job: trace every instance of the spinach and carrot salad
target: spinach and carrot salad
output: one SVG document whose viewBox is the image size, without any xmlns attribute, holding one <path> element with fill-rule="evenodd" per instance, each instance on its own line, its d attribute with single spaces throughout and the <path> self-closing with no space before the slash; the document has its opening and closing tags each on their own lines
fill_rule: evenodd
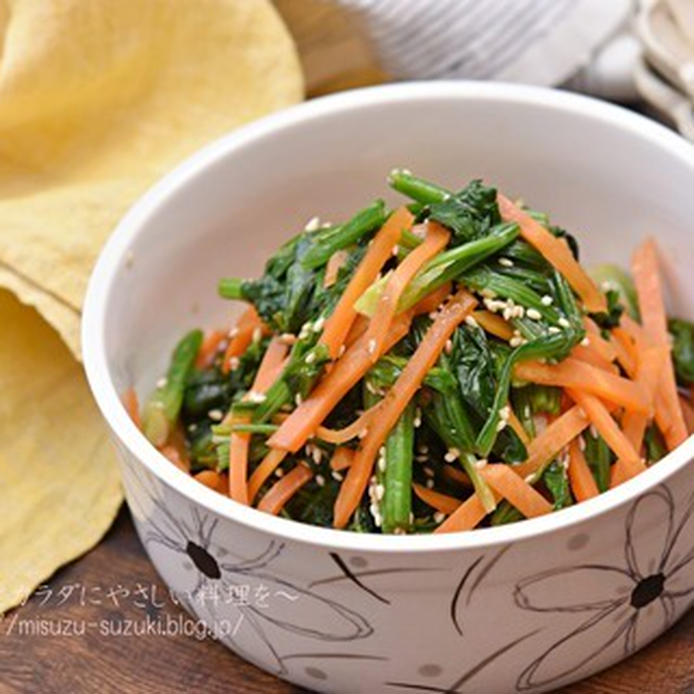
<svg viewBox="0 0 694 694">
<path fill-rule="evenodd" d="M 379 199 L 342 224 L 320 224 L 316 218 L 268 259 L 263 276 L 255 279 L 223 278 L 218 285 L 220 296 L 246 306 L 233 329 L 188 332 L 174 349 L 169 368 L 140 412 L 134 390 L 125 394 L 125 405 L 146 436 L 164 455 L 203 484 L 243 504 L 301 522 L 355 531 L 396 534 L 461 531 L 536 517 L 594 497 L 640 473 L 686 439 L 693 426 L 694 325 L 667 317 L 655 243 L 647 239 L 633 253 L 630 274 L 610 264 L 588 273 L 579 262 L 577 240 L 547 218 L 476 179 L 455 193 L 402 170 L 393 170 L 388 183 L 410 201 L 392 211 Z"/>
</svg>

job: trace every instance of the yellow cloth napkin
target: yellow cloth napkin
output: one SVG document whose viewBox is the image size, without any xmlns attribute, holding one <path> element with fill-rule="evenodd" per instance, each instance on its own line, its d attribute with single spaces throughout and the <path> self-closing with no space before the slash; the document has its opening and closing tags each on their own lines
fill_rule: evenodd
<svg viewBox="0 0 694 694">
<path fill-rule="evenodd" d="M 87 279 L 101 245 L 122 214 L 148 186 L 194 149 L 240 124 L 301 99 L 303 87 L 297 54 L 285 28 L 268 0 L 42 0 L 6 0 L 0 3 L 0 286 L 12 291 L 0 291 L 0 592 L 0 613 L 17 603 L 58 567 L 92 547 L 109 527 L 121 500 L 117 474 L 102 426 L 79 366 L 79 317 Z"/>
</svg>

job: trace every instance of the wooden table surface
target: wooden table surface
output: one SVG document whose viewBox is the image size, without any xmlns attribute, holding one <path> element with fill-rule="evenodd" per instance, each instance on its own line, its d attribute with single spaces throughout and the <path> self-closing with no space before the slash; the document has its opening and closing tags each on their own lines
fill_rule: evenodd
<svg viewBox="0 0 694 694">
<path fill-rule="evenodd" d="M 174 633 L 183 623 L 194 624 L 172 600 L 149 562 L 135 534 L 128 512 L 124 509 L 102 543 L 84 557 L 61 570 L 24 605 L 7 614 L 0 624 L 0 694 L 113 692 L 147 694 L 196 691 L 247 694 L 297 694 L 304 691 L 271 676 L 246 663 L 212 639 Z M 573 694 L 694 694 L 694 609 L 654 643 L 617 666 L 564 690 Z M 156 623 L 162 627 L 170 623 L 170 635 L 153 633 Z M 141 634 L 150 624 L 153 632 Z"/>
<path fill-rule="evenodd" d="M 302 691 L 251 666 L 211 639 L 171 632 L 191 622 L 170 597 L 146 557 L 135 533 L 127 511 L 123 509 L 103 542 L 83 558 L 62 569 L 25 604 L 0 619 L 0 694 L 110 692 L 142 694 L 191 691 L 278 694 L 295 694 Z M 310 96 L 383 81 L 387 77 L 380 70 L 363 32 L 351 17 L 322 0 L 274 0 L 297 40 Z M 694 611 L 690 611 L 671 630 L 644 650 L 609 670 L 563 691 L 578 694 L 630 694 L 639 691 L 649 694 L 694 694 Z M 156 625 L 170 625 L 169 635 L 156 634 Z"/>
</svg>

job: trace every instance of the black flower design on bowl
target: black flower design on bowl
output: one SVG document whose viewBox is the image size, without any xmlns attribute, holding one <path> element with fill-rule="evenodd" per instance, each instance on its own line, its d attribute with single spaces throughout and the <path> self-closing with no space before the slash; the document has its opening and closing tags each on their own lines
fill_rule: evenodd
<svg viewBox="0 0 694 694">
<path fill-rule="evenodd" d="M 694 591 L 689 580 L 694 560 L 694 547 L 683 531 L 691 520 L 694 507 L 694 495 L 689 498 L 682 516 L 676 524 L 673 498 L 669 488 L 662 486 L 636 500 L 626 516 L 624 560 L 613 565 L 585 564 L 548 570 L 522 580 L 515 587 L 514 598 L 517 605 L 526 610 L 551 613 L 587 613 L 588 617 L 569 633 L 548 648 L 521 673 L 517 681 L 517 690 L 526 690 L 555 683 L 578 670 L 613 644 L 621 642 L 626 656 L 644 644 L 643 624 L 644 616 L 655 619 L 654 611 L 659 611 L 664 629 L 671 624 L 676 614 L 676 601 L 690 598 Z M 574 589 L 587 584 L 595 586 L 595 597 L 591 600 L 576 601 Z M 653 538 L 642 538 L 642 529 L 652 535 L 654 523 L 659 524 L 655 529 L 662 534 L 655 552 Z M 614 627 L 603 628 L 606 621 L 611 618 Z M 576 663 L 576 652 L 587 653 Z"/>
</svg>

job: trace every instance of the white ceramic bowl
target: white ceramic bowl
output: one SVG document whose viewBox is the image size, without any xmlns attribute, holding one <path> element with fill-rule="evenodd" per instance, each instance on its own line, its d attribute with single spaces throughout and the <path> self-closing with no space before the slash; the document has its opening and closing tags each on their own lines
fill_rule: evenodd
<svg viewBox="0 0 694 694">
<path fill-rule="evenodd" d="M 692 150 L 679 136 L 624 110 L 568 93 L 500 84 L 438 82 L 379 87 L 316 100 L 268 117 L 217 141 L 195 154 L 145 195 L 124 218 L 103 251 L 91 281 L 84 311 L 84 355 L 89 381 L 119 451 L 127 498 L 143 543 L 162 578 L 235 651 L 266 670 L 310 689 L 335 692 L 461 691 L 490 693 L 551 689 L 589 675 L 635 651 L 667 628 L 690 604 L 694 589 L 693 438 L 639 477 L 595 499 L 556 514 L 503 527 L 439 536 L 369 536 L 302 525 L 243 507 L 191 480 L 153 449 L 128 418 L 118 394 L 134 383 L 142 396 L 165 367 L 172 346 L 185 328 L 230 324 L 230 306 L 216 297 L 215 284 L 222 275 L 255 275 L 272 249 L 313 215 L 337 221 L 385 190 L 385 175 L 395 165 L 455 187 L 480 176 L 527 200 L 579 235 L 584 259 L 626 262 L 633 247 L 647 233 L 659 237 L 675 312 L 690 318 L 694 315 Z"/>
</svg>

